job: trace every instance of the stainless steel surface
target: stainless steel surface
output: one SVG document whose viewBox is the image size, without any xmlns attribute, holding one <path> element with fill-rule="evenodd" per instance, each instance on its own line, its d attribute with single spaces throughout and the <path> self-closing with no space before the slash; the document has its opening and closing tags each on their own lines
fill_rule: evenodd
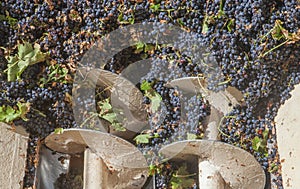
<svg viewBox="0 0 300 189">
<path fill-rule="evenodd" d="M 147 117 L 147 113 L 143 107 L 142 100 L 143 96 L 137 87 L 128 80 L 121 76 L 102 69 L 96 69 L 90 70 L 86 68 L 82 68 L 77 71 L 82 74 L 84 78 L 82 82 L 76 84 L 73 91 L 73 96 L 78 96 L 82 99 L 91 99 L 94 103 L 95 99 L 95 90 L 96 86 L 100 86 L 104 87 L 109 91 L 111 103 L 113 107 L 122 110 L 123 114 L 126 119 L 120 119 L 120 123 L 129 131 L 136 133 L 142 130 L 148 126 Z M 73 102 L 73 106 L 79 108 L 75 108 L 74 111 L 75 118 L 78 124 L 83 128 L 94 128 L 95 130 L 99 130 L 103 132 L 108 131 L 103 126 L 102 121 L 96 116 L 87 114 L 83 115 L 82 112 L 96 112 L 96 105 L 92 105 L 87 107 L 81 106 L 78 98 L 74 98 Z M 84 94 L 78 92 L 81 87 L 85 87 Z M 121 133 L 120 132 L 116 132 L 113 134 L 117 135 Z M 114 132 L 112 126 L 111 129 Z"/>
<path fill-rule="evenodd" d="M 82 189 L 92 189 L 99 188 L 103 189 L 109 184 L 105 182 L 109 181 L 108 180 L 109 173 L 108 169 L 102 159 L 100 158 L 89 149 L 86 149 L 84 153 L 84 166 L 83 179 L 84 183 L 83 184 L 84 188 Z"/>
<path fill-rule="evenodd" d="M 135 146 L 125 140 L 110 134 L 97 131 L 81 129 L 67 129 L 61 134 L 56 134 L 54 133 L 45 138 L 45 144 L 54 151 L 70 154 L 81 153 L 88 150 L 86 160 L 89 161 L 89 156 L 95 164 L 98 164 L 103 167 L 95 170 L 103 171 L 102 173 L 92 172 L 93 167 L 87 164 L 93 162 L 86 162 L 84 163 L 90 167 L 85 168 L 87 174 L 85 178 L 89 177 L 89 175 L 100 174 L 101 176 L 92 179 L 98 179 L 96 183 L 105 183 L 105 189 L 110 189 L 129 188 L 127 189 L 141 188 L 144 184 L 148 176 L 148 166 L 145 158 Z M 105 170 L 104 165 L 108 168 L 106 173 Z M 103 160 L 102 164 L 97 158 Z M 107 180 L 103 179 L 107 174 Z M 91 182 L 85 182 L 89 185 Z"/>
<path fill-rule="evenodd" d="M 205 140 L 188 140 L 184 141 L 176 142 L 162 148 L 159 152 L 167 158 L 182 159 L 188 155 L 193 155 L 198 157 L 200 162 L 204 161 L 208 161 L 217 168 L 222 177 L 229 186 L 234 189 L 241 189 L 239 188 L 248 189 L 263 189 L 266 181 L 264 172 L 261 166 L 251 154 L 245 151 L 240 148 L 217 141 Z M 178 149 L 182 149 L 179 153 Z"/>
<path fill-rule="evenodd" d="M 37 189 L 54 189 L 54 183 L 57 179 L 61 173 L 67 173 L 69 169 L 70 160 L 69 162 L 69 156 L 66 154 L 57 153 L 53 154 L 53 151 L 49 149 L 42 145 L 40 149 L 39 158 L 39 164 L 37 170 Z M 58 159 L 61 157 L 65 157 L 64 161 L 63 162 Z"/>
<path fill-rule="evenodd" d="M 175 79 L 168 83 L 168 85 L 173 87 L 177 87 L 183 91 L 189 93 L 196 94 L 200 94 L 206 98 L 213 107 L 214 107 L 225 115 L 230 112 L 232 106 L 235 106 L 239 104 L 243 104 L 243 95 L 240 91 L 233 87 L 227 87 L 224 91 L 214 92 L 210 90 L 208 90 L 207 83 L 204 78 L 194 77 L 184 77 L 186 78 Z M 229 104 L 233 104 L 230 107 Z"/>
</svg>

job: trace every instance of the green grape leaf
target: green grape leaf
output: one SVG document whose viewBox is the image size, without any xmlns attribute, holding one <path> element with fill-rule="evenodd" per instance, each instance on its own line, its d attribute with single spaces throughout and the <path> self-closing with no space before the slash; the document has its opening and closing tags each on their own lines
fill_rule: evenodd
<svg viewBox="0 0 300 189">
<path fill-rule="evenodd" d="M 261 139 L 257 136 L 255 136 L 252 140 L 252 146 L 255 151 L 258 151 L 261 145 Z"/>
<path fill-rule="evenodd" d="M 282 27 L 283 22 L 279 20 L 276 20 L 275 23 L 274 28 L 273 26 L 272 32 L 271 34 L 273 39 L 275 40 L 279 40 L 285 37 L 283 32 L 286 30 Z"/>
<path fill-rule="evenodd" d="M 269 129 L 265 129 L 263 132 L 263 139 L 267 140 L 268 138 L 269 133 Z"/>
<path fill-rule="evenodd" d="M 8 81 L 15 81 L 17 77 L 17 73 L 19 72 L 19 68 L 17 64 L 18 62 L 19 61 L 17 56 L 16 55 L 14 56 L 9 56 L 8 61 L 8 66 L 7 73 Z"/>
<path fill-rule="evenodd" d="M 108 98 L 104 100 L 99 102 L 101 110 L 104 112 L 108 111 L 112 109 L 112 107 L 109 101 L 109 98 Z"/>
<path fill-rule="evenodd" d="M 137 135 L 134 139 L 135 140 L 137 144 L 141 144 L 141 143 L 145 144 L 149 143 L 149 139 L 154 137 L 150 136 L 150 134 L 139 134 L 141 135 Z"/>
<path fill-rule="evenodd" d="M 189 188 L 190 187 L 195 183 L 195 180 L 192 178 L 188 178 L 197 174 L 190 174 L 187 169 L 187 165 L 186 164 L 182 164 L 184 165 L 180 166 L 176 172 L 176 174 L 173 174 L 171 180 L 171 187 L 175 189 Z"/>
<path fill-rule="evenodd" d="M 8 11 L 4 11 L 6 12 L 6 19 L 11 27 L 15 28 L 18 22 L 18 20 L 10 16 Z"/>
<path fill-rule="evenodd" d="M 174 189 L 179 189 L 180 188 L 181 182 L 180 183 L 179 179 L 175 179 L 177 180 L 173 179 L 173 181 L 171 178 L 171 188 Z"/>
<path fill-rule="evenodd" d="M 150 10 L 151 9 L 155 12 L 159 11 L 160 9 L 160 4 L 153 4 L 150 6 Z"/>
<path fill-rule="evenodd" d="M 147 82 L 148 81 L 143 81 L 140 88 L 142 91 L 147 91 L 152 89 L 151 83 Z"/>
<path fill-rule="evenodd" d="M 189 140 L 193 140 L 198 138 L 196 134 L 188 133 L 187 134 L 187 139 Z"/>
<path fill-rule="evenodd" d="M 22 61 L 24 60 L 20 60 L 18 63 L 18 66 L 17 79 L 20 79 L 21 77 L 21 75 L 29 65 L 29 61 L 28 60 Z"/>
<path fill-rule="evenodd" d="M 27 120 L 26 115 L 29 111 L 30 103 L 24 103 L 18 102 L 17 104 L 19 113 L 21 118 L 25 121 L 28 121 L 28 118 Z"/>
<path fill-rule="evenodd" d="M 7 69 L 8 81 L 13 81 L 21 79 L 21 75 L 28 66 L 41 62 L 45 61 L 47 56 L 47 53 L 42 53 L 40 50 L 40 46 L 37 44 L 34 45 L 34 47 L 29 43 L 28 42 L 24 42 L 24 44 L 19 44 L 18 47 L 18 53 L 14 56 L 10 56 L 8 59 L 8 67 Z"/>
<path fill-rule="evenodd" d="M 113 128 L 117 131 L 126 131 L 126 127 L 125 129 L 121 124 L 122 123 L 114 122 L 112 124 Z"/>
<path fill-rule="evenodd" d="M 32 45 L 28 42 L 24 42 L 24 44 L 19 44 L 18 47 L 18 57 L 19 59 L 23 59 L 26 55 L 30 54 L 33 50 L 33 49 Z"/>
<path fill-rule="evenodd" d="M 20 115 L 20 113 L 17 113 L 12 107 L 8 106 L 6 108 L 5 122 L 9 123 L 10 122 L 19 117 Z"/>
<path fill-rule="evenodd" d="M 56 128 L 54 131 L 55 134 L 62 134 L 64 131 L 64 129 L 62 128 Z"/>
<path fill-rule="evenodd" d="M 5 15 L 0 14 L 0 21 L 6 21 L 6 19 Z"/>
<path fill-rule="evenodd" d="M 46 60 L 47 55 L 46 53 L 42 53 L 40 50 L 40 46 L 37 44 L 34 45 L 34 50 L 32 52 L 25 56 L 25 59 L 31 60 L 29 61 L 29 65 L 32 65 L 37 63 L 42 62 Z"/>
<path fill-rule="evenodd" d="M 134 18 L 129 18 L 129 22 L 130 24 L 134 24 L 135 20 Z"/>
<path fill-rule="evenodd" d="M 162 97 L 156 92 L 154 92 L 154 96 L 152 96 L 150 97 L 151 103 L 151 111 L 153 112 L 157 111 L 160 106 L 161 100 L 162 102 Z"/>
<path fill-rule="evenodd" d="M 179 167 L 177 171 L 177 175 L 188 175 L 189 173 L 187 170 L 187 166 L 188 165 L 184 164 L 183 165 Z"/>
<path fill-rule="evenodd" d="M 227 24 L 227 28 L 229 32 L 231 32 L 233 28 L 234 24 L 234 19 L 230 19 Z"/>
<path fill-rule="evenodd" d="M 110 122 L 111 124 L 114 123 L 115 119 L 116 121 L 116 115 L 113 111 L 113 113 L 107 113 L 101 116 L 102 118 Z"/>
<path fill-rule="evenodd" d="M 183 23 L 182 19 L 178 18 L 177 21 L 180 26 L 184 26 L 184 21 Z"/>
<path fill-rule="evenodd" d="M 121 123 L 119 123 L 119 120 L 117 116 L 121 116 L 123 112 L 122 111 L 117 109 L 113 110 L 113 108 L 109 101 L 109 98 L 103 100 L 98 102 L 99 107 L 100 109 L 100 114 L 99 112 L 98 116 L 104 119 L 109 122 L 114 129 L 118 131 L 126 131 L 126 128 L 123 127 Z"/>
<path fill-rule="evenodd" d="M 143 50 L 145 46 L 145 43 L 139 41 L 136 45 L 136 49 L 138 50 L 142 49 Z"/>
<path fill-rule="evenodd" d="M 154 164 L 150 164 L 149 167 L 149 175 L 151 176 L 155 175 L 156 172 L 159 172 L 160 169 L 155 165 Z"/>
<path fill-rule="evenodd" d="M 151 51 L 155 49 L 155 46 L 150 44 L 145 44 L 145 50 L 143 51 L 147 52 Z"/>
<path fill-rule="evenodd" d="M 5 119 L 5 114 L 6 116 L 4 109 L 4 107 L 0 107 L 0 120 L 2 123 Z"/>
<path fill-rule="evenodd" d="M 202 25 L 202 29 L 201 33 L 204 34 L 206 34 L 207 33 L 209 29 L 208 24 L 208 17 L 206 14 Z"/>
<path fill-rule="evenodd" d="M 206 34 L 208 32 L 209 28 L 207 23 L 205 23 L 207 22 L 203 23 L 202 30 L 202 34 Z"/>
<path fill-rule="evenodd" d="M 118 16 L 117 20 L 120 22 L 124 21 L 123 20 L 123 14 L 121 12 Z"/>
</svg>

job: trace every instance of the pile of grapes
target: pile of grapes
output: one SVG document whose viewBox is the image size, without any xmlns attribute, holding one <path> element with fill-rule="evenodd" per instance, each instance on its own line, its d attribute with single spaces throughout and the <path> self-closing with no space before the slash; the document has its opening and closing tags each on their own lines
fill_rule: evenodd
<svg viewBox="0 0 300 189">
<path fill-rule="evenodd" d="M 220 129 L 222 141 L 242 148 L 253 154 L 271 179 L 268 184 L 275 188 L 282 188 L 282 182 L 279 157 L 276 142 L 276 125 L 274 119 L 280 106 L 290 97 L 290 92 L 300 80 L 300 0 L 173 0 L 138 0 L 134 1 L 128 0 L 30 0 L 26 1 L 4 0 L 0 2 L 0 104 L 1 112 L 0 121 L 7 122 L 14 127 L 22 125 L 30 134 L 26 174 L 24 180 L 24 188 L 33 186 L 35 169 L 32 156 L 36 153 L 33 146 L 57 128 L 70 128 L 79 127 L 75 121 L 72 106 L 72 91 L 74 76 L 83 56 L 97 41 L 110 32 L 122 27 L 138 23 L 157 23 L 172 24 L 196 35 L 198 41 L 208 48 L 225 77 L 213 90 L 221 90 L 229 86 L 239 89 L 244 95 L 244 106 L 236 106 L 224 119 Z M 186 55 L 167 45 L 147 44 L 138 44 L 118 52 L 105 66 L 105 70 L 118 74 L 129 65 L 137 61 L 149 58 L 154 60 L 150 69 L 137 86 L 140 90 L 143 81 L 149 84 L 153 93 L 161 98 L 165 106 L 163 111 L 166 116 L 159 124 L 155 121 L 158 115 L 148 110 L 151 129 L 146 132 L 151 136 L 148 143 L 137 142 L 138 148 L 149 149 L 158 146 L 169 138 L 180 140 L 186 138 L 186 133 L 181 132 L 181 127 L 187 127 L 196 137 L 201 138 L 202 128 L 201 122 L 210 114 L 210 105 L 202 98 L 196 95 L 185 100 L 190 104 L 187 117 L 189 121 L 181 123 L 180 113 L 182 94 L 175 88 L 166 87 L 166 83 L 170 81 L 172 75 L 191 76 L 204 76 L 200 66 Z M 161 165 L 155 165 L 159 172 L 154 171 L 157 188 L 170 188 L 175 165 L 165 163 Z M 145 95 L 142 101 L 148 109 L 152 99 Z M 160 74 L 164 68 L 172 68 L 169 75 Z M 190 107 L 198 107 L 199 111 L 193 111 Z M 196 183 L 187 188 L 197 188 Z M 257 147 L 257 141 L 263 144 Z M 199 125 L 192 124 L 200 121 Z"/>
</svg>

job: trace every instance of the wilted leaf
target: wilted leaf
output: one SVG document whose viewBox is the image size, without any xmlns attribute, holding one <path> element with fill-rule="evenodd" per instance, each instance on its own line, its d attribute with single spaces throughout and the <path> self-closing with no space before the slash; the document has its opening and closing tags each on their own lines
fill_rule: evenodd
<svg viewBox="0 0 300 189">
<path fill-rule="evenodd" d="M 25 121 L 28 121 L 27 117 L 26 119 L 26 114 L 28 113 L 30 109 L 29 110 L 30 106 L 30 103 L 24 103 L 18 102 L 17 105 L 20 113 L 20 117 Z"/>
</svg>

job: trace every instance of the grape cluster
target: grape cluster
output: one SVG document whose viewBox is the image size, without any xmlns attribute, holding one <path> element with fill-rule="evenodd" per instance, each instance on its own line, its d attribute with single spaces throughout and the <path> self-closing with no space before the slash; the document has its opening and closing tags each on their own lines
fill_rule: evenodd
<svg viewBox="0 0 300 189">
<path fill-rule="evenodd" d="M 170 163 L 165 163 L 161 165 L 160 170 L 160 172 L 163 174 L 156 174 L 155 177 L 155 186 L 159 188 L 163 188 L 162 189 L 168 188 L 167 182 L 168 183 L 169 183 L 171 179 L 173 172 L 173 165 Z"/>
<path fill-rule="evenodd" d="M 66 102 L 66 94 L 71 94 L 71 86 L 63 84 L 58 84 L 54 87 L 45 88 L 36 86 L 32 88 L 28 88 L 27 82 L 21 81 L 9 82 L 1 81 L 0 89 L 1 91 L 1 97 L 0 99 L 1 105 L 5 105 L 14 107 L 19 102 L 30 103 L 30 109 L 26 116 L 28 120 L 18 119 L 13 121 L 16 126 L 21 125 L 31 134 L 35 136 L 44 137 L 48 135 L 56 128 L 64 128 L 77 127 L 72 112 L 72 108 L 70 103 Z"/>
<path fill-rule="evenodd" d="M 28 141 L 27 156 L 26 163 L 26 167 L 25 171 L 23 187 L 26 188 L 32 187 L 35 181 L 35 174 L 37 167 L 37 166 L 36 162 L 38 161 L 37 156 L 38 158 L 38 148 L 40 144 L 38 137 L 30 137 Z"/>
<path fill-rule="evenodd" d="M 245 106 L 234 107 L 232 111 L 224 117 L 224 121 L 221 127 L 221 140 L 240 147 L 252 153 L 267 172 L 271 172 L 278 179 L 273 181 L 282 189 L 282 179 L 279 172 L 271 171 L 271 165 L 280 165 L 277 148 L 274 119 L 280 106 L 289 98 L 294 86 L 300 82 L 300 56 L 299 43 L 300 13 L 298 0 L 220 0 L 208 1 L 200 0 L 178 1 L 162 1 L 76 0 L 53 0 L 49 1 L 35 0 L 22 1 L 12 0 L 0 1 L 0 44 L 5 50 L 0 49 L 0 106 L 10 106 L 15 108 L 18 102 L 31 103 L 26 117 L 28 121 L 20 119 L 14 120 L 13 124 L 24 126 L 32 137 L 45 137 L 56 128 L 78 127 L 74 119 L 71 95 L 72 79 L 84 55 L 100 38 L 114 30 L 131 24 L 152 22 L 158 30 L 165 30 L 160 24 L 172 24 L 191 34 L 187 36 L 184 31 L 174 46 L 158 44 L 146 44 L 142 50 L 134 46 L 124 49 L 113 56 L 105 65 L 104 69 L 119 74 L 129 66 L 135 62 L 149 58 L 151 63 L 147 72 L 141 79 L 155 82 L 153 88 L 163 98 L 159 112 L 149 113 L 149 135 L 154 136 L 148 144 L 137 145 L 149 151 L 159 148 L 161 144 L 173 140 L 183 139 L 187 137 L 185 131 L 200 136 L 204 129 L 201 123 L 210 112 L 209 105 L 204 99 L 195 95 L 187 98 L 177 89 L 166 85 L 173 79 L 191 76 L 207 77 L 210 89 L 217 91 L 233 85 L 244 93 Z M 40 44 L 42 52 L 49 52 L 48 60 L 28 67 L 23 73 L 20 81 L 7 82 L 7 70 L 8 63 L 6 56 L 17 54 L 17 45 L 23 41 Z M 50 67 L 54 65 L 67 69 L 71 77 L 62 81 L 53 80 L 42 84 L 41 78 L 48 78 L 51 74 Z M 256 136 L 267 143 L 267 157 L 263 152 L 253 149 L 253 140 Z M 179 50 L 191 40 L 201 51 L 194 52 L 192 48 L 186 54 Z M 78 99 L 80 106 L 93 106 L 91 99 Z M 144 96 L 144 104 L 149 108 L 152 100 Z M 168 185 L 168 179 L 162 179 L 157 186 Z M 24 183 L 31 177 L 27 175 Z M 88 65 L 95 66 L 91 63 L 87 61 Z"/>
</svg>

